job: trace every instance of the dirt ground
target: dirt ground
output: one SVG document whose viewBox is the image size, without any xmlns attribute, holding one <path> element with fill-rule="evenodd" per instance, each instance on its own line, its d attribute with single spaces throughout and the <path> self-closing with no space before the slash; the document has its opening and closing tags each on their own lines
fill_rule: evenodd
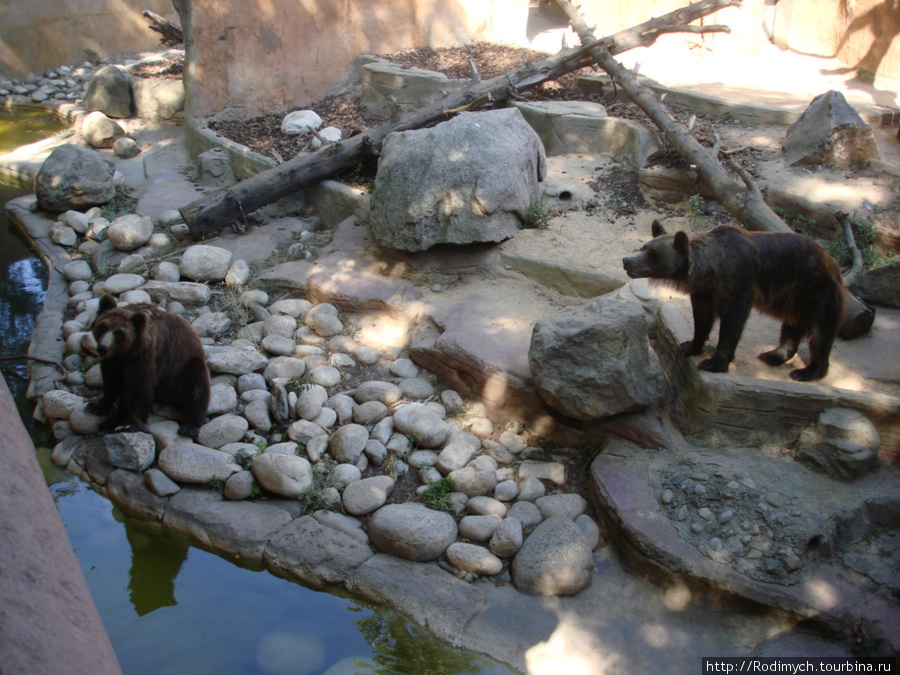
<svg viewBox="0 0 900 675">
<path fill-rule="evenodd" d="M 621 261 L 648 240 L 652 220 L 659 217 L 670 230 L 701 231 L 736 220 L 715 202 L 696 197 L 676 205 L 652 203 L 639 187 L 637 172 L 603 155 L 568 155 L 548 158 L 549 170 L 544 189 L 551 216 L 545 229 L 523 231 L 500 246 L 501 251 L 533 256 L 599 272 L 627 283 Z M 669 104 L 670 112 L 682 123 L 691 123 L 693 136 L 710 148 L 719 137 L 722 149 L 749 173 L 761 188 L 774 186 L 835 210 L 848 211 L 855 222 L 873 225 L 883 235 L 864 252 L 876 264 L 897 255 L 889 246 L 900 244 L 900 146 L 893 128 L 874 128 L 882 159 L 867 166 L 836 171 L 821 167 L 786 167 L 781 156 L 786 126 L 756 126 L 735 120 L 695 114 L 690 110 Z M 423 48 L 382 56 L 401 65 L 443 72 L 450 77 L 469 78 L 472 60 L 483 78 L 492 77 L 546 55 L 531 50 L 506 46 L 480 44 L 446 49 Z M 859 371 L 871 349 L 887 347 L 900 353 L 900 343 L 882 341 L 892 333 L 896 314 L 882 312 L 870 337 L 836 345 L 833 370 L 823 384 L 900 395 L 900 367 L 886 366 L 875 380 Z M 210 125 L 219 133 L 266 155 L 273 150 L 287 160 L 305 147 L 309 139 L 285 136 L 279 131 L 284 112 Z M 768 369 L 755 359 L 755 354 L 773 347 L 778 337 L 778 322 L 756 314 L 749 324 L 731 372 L 788 381 L 787 373 L 797 362 L 780 369 Z M 319 113 L 325 124 L 353 130 L 373 125 L 356 98 L 345 96 L 325 98 L 308 106 Z M 813 226 L 811 219 L 785 217 L 790 226 L 814 238 L 845 265 L 850 266 L 836 223 L 831 231 Z M 531 100 L 601 100 L 575 87 L 576 73 L 525 93 Z M 610 116 L 623 117 L 654 128 L 643 111 L 631 102 L 603 102 Z M 373 161 L 337 178 L 370 191 L 377 164 Z M 684 161 L 671 146 L 666 145 L 650 159 L 649 166 L 686 168 Z M 691 310 L 682 300 L 689 324 Z"/>
</svg>

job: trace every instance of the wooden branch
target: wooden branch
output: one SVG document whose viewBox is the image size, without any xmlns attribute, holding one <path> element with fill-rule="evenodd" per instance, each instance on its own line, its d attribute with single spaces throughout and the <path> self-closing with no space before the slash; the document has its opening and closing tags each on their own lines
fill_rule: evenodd
<svg viewBox="0 0 900 675">
<path fill-rule="evenodd" d="M 161 34 L 160 42 L 167 46 L 173 46 L 184 42 L 183 32 L 180 26 L 149 10 L 144 10 L 141 14 L 151 22 L 148 28 Z"/>
<path fill-rule="evenodd" d="M 180 211 L 193 236 L 203 238 L 263 206 L 279 199 L 304 186 L 322 181 L 356 165 L 371 153 L 378 153 L 385 137 L 390 133 L 425 127 L 443 121 L 456 112 L 471 109 L 486 102 L 496 106 L 517 94 L 593 63 L 590 53 L 597 41 L 593 40 L 591 44 L 562 52 L 536 64 L 528 64 L 516 70 L 485 81 L 471 84 L 434 104 L 388 121 L 361 134 L 321 149 L 309 155 L 296 157 L 223 190 L 212 193 L 185 206 Z M 662 26 L 685 25 L 725 7 L 734 5 L 741 0 L 703 0 L 603 39 L 604 52 L 618 53 L 654 43 Z"/>
<path fill-rule="evenodd" d="M 841 226 L 846 244 L 852 255 L 852 265 L 850 271 L 844 275 L 845 284 L 849 287 L 853 285 L 860 274 L 862 273 L 864 264 L 861 252 L 856 244 L 848 214 L 843 212 L 836 212 L 835 218 Z"/>
<path fill-rule="evenodd" d="M 681 155 L 697 168 L 698 173 L 713 195 L 738 221 L 750 230 L 791 232 L 790 228 L 769 207 L 758 190 L 749 190 L 735 180 L 709 151 L 690 135 L 689 130 L 675 120 L 661 101 L 656 99 L 650 90 L 639 83 L 634 75 L 615 60 L 602 41 L 596 41 L 585 21 L 567 0 L 556 0 L 584 44 L 592 44 L 591 53 L 597 62 L 625 91 L 634 102 L 645 111 L 660 130 L 667 141 L 671 142 Z M 740 0 L 736 0 L 726 6 L 738 6 Z"/>
</svg>

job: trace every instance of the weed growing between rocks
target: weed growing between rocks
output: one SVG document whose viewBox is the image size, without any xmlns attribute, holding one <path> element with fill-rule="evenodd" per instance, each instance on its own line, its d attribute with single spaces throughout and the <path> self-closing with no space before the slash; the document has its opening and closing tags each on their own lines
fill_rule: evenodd
<svg viewBox="0 0 900 675">
<path fill-rule="evenodd" d="M 421 495 L 422 500 L 425 505 L 434 510 L 452 513 L 453 509 L 453 505 L 451 499 L 451 494 L 455 488 L 453 480 L 448 477 L 444 477 L 432 484 Z"/>
</svg>

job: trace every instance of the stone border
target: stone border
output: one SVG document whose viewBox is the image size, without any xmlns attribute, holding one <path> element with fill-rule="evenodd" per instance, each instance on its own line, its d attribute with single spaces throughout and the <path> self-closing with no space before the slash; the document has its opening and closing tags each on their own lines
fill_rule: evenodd
<svg viewBox="0 0 900 675">
<path fill-rule="evenodd" d="M 654 310 L 657 328 L 657 351 L 669 381 L 677 392 L 676 414 L 684 435 L 703 445 L 744 445 L 755 443 L 789 442 L 797 439 L 802 431 L 815 423 L 821 413 L 828 408 L 839 407 L 856 410 L 866 416 L 877 428 L 884 446 L 900 447 L 900 397 L 862 391 L 853 391 L 812 383 L 784 382 L 731 374 L 725 375 L 698 371 L 694 364 L 676 354 L 677 346 L 691 337 L 693 329 L 681 309 L 670 303 L 659 303 Z"/>
<path fill-rule="evenodd" d="M 625 441 L 619 441 L 596 458 L 591 465 L 593 494 L 608 522 L 625 542 L 634 560 L 676 579 L 687 577 L 710 587 L 769 606 L 779 607 L 820 624 L 846 637 L 851 637 L 854 624 L 862 619 L 867 628 L 889 642 L 893 651 L 900 647 L 896 628 L 900 623 L 900 606 L 851 581 L 840 567 L 831 563 L 818 565 L 809 579 L 792 585 L 782 585 L 755 580 L 733 569 L 730 565 L 714 562 L 693 545 L 682 538 L 661 509 L 649 480 L 649 465 L 659 456 L 657 451 L 641 448 Z M 900 504 L 900 485 L 895 481 L 881 509 Z"/>
</svg>

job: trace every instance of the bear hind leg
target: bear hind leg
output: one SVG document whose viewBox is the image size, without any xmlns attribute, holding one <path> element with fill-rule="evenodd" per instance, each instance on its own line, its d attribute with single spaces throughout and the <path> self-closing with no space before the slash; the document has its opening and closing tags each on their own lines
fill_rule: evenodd
<svg viewBox="0 0 900 675">
<path fill-rule="evenodd" d="M 836 334 L 836 328 L 824 328 L 820 326 L 814 328 L 809 338 L 810 362 L 806 367 L 791 371 L 790 376 L 793 380 L 804 382 L 822 379 L 828 373 L 830 354 Z"/>
<path fill-rule="evenodd" d="M 179 429 L 180 435 L 196 439 L 200 427 L 206 422 L 210 393 L 209 377 L 205 362 L 198 359 L 187 364 L 179 375 L 180 384 L 174 405 L 182 413 L 183 421 Z"/>
<path fill-rule="evenodd" d="M 774 367 L 782 365 L 796 354 L 801 340 L 805 332 L 803 328 L 785 321 L 781 328 L 781 332 L 779 344 L 777 348 L 773 350 L 759 354 L 758 357 L 762 362 L 770 366 Z"/>
</svg>

